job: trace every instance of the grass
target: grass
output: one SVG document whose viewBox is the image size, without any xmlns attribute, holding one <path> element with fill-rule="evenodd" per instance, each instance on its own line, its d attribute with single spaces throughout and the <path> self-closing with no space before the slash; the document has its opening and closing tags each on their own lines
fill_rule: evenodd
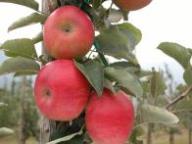
<svg viewBox="0 0 192 144">
<path fill-rule="evenodd" d="M 153 144 L 169 144 L 169 136 L 168 134 L 164 132 L 165 133 L 160 132 L 162 133 L 155 133 L 153 136 L 152 141 L 153 139 Z M 174 136 L 175 140 L 175 144 L 188 144 L 188 134 L 186 130 L 182 130 L 181 134 L 177 134 Z"/>
<path fill-rule="evenodd" d="M 15 135 L 10 135 L 12 136 L 3 137 L 5 138 L 0 138 L 0 144 L 18 144 L 18 137 Z M 30 138 L 28 139 L 26 144 L 38 144 L 37 140 L 36 142 L 34 138 Z"/>
<path fill-rule="evenodd" d="M 169 136 L 165 133 L 155 133 L 153 136 L 153 144 L 169 144 Z M 175 144 L 187 144 L 188 142 L 188 135 L 186 131 L 182 131 L 182 134 L 179 134 L 175 135 Z M 18 137 L 15 135 L 10 135 L 12 136 L 3 137 L 5 138 L 0 138 L 0 144 L 18 144 Z M 26 144 L 38 144 L 37 140 L 36 142 L 34 138 L 29 138 L 31 139 L 28 139 Z"/>
</svg>

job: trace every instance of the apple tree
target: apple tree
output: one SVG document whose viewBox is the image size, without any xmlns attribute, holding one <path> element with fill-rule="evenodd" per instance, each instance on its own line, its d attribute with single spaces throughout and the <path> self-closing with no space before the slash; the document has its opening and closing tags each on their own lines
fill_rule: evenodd
<svg viewBox="0 0 192 144">
<path fill-rule="evenodd" d="M 128 21 L 128 14 L 133 10 L 137 10 L 148 5 L 152 0 L 144 0 L 141 2 L 137 0 L 126 1 L 122 0 L 107 1 L 103 0 L 42 0 L 42 9 L 39 11 L 39 4 L 34 0 L 0 0 L 0 2 L 7 2 L 25 6 L 34 10 L 32 14 L 22 18 L 12 24 L 8 30 L 12 31 L 19 28 L 33 24 L 38 23 L 42 24 L 43 28 L 35 38 L 24 38 L 8 40 L 3 43 L 0 48 L 8 58 L 0 65 L 0 75 L 11 73 L 15 75 L 39 75 L 41 71 L 52 65 L 52 69 L 50 68 L 49 73 L 43 80 L 49 79 L 51 75 L 54 80 L 61 81 L 60 76 L 62 77 L 61 73 L 54 73 L 56 69 L 65 73 L 68 66 L 65 61 L 69 61 L 73 72 L 83 76 L 90 86 L 90 91 L 88 95 L 91 95 L 90 101 L 95 101 L 90 111 L 96 111 L 94 119 L 84 118 L 90 116 L 86 110 L 90 108 L 85 107 L 78 116 L 73 119 L 65 120 L 50 118 L 43 113 L 41 117 L 40 132 L 40 144 L 54 144 L 58 143 L 71 144 L 88 144 L 93 142 L 105 144 L 109 144 L 111 139 L 122 144 L 126 141 L 132 144 L 138 144 L 143 142 L 138 138 L 141 125 L 148 124 L 149 134 L 152 125 L 156 123 L 167 125 L 176 124 L 179 120 L 172 111 L 172 107 L 191 92 L 192 74 L 192 68 L 190 64 L 190 59 L 192 54 L 191 50 L 175 43 L 165 42 L 160 44 L 157 48 L 174 59 L 185 68 L 184 78 L 187 84 L 187 89 L 168 103 L 160 103 L 160 96 L 164 95 L 166 87 L 160 72 L 154 70 L 150 71 L 146 71 L 142 69 L 135 55 L 135 49 L 137 45 L 142 39 L 142 34 L 140 30 Z M 70 57 L 63 57 L 62 52 L 63 47 L 72 49 L 75 47 L 74 53 L 81 51 L 85 44 L 90 39 L 84 40 L 89 31 L 83 32 L 73 35 L 74 39 L 70 42 L 63 37 L 63 34 L 53 35 L 58 31 L 51 31 L 54 29 L 53 24 L 48 28 L 50 32 L 46 35 L 46 24 L 48 19 L 55 16 L 54 12 L 61 8 L 64 8 L 68 6 L 78 8 L 79 13 L 84 13 L 92 23 L 95 33 L 90 43 L 86 48 L 90 47 L 88 53 Z M 81 26 L 85 23 L 80 23 L 84 16 L 73 18 L 76 27 L 71 28 L 70 21 L 65 26 L 57 24 L 61 32 L 72 32 L 76 30 L 79 24 Z M 80 81 L 69 81 L 74 78 L 69 72 L 66 77 L 68 81 L 62 82 L 62 85 L 56 87 L 61 87 L 73 83 L 76 89 L 72 88 L 67 90 L 74 93 L 79 93 L 76 83 Z M 38 42 L 43 42 L 41 55 L 37 55 L 35 47 Z M 101 121 L 105 122 L 102 127 L 94 127 L 90 130 L 87 123 L 94 122 L 97 126 Z M 109 124 L 115 128 L 117 132 L 109 134 L 105 128 Z M 52 115 L 56 114 L 60 109 L 55 106 L 49 107 Z M 73 13 L 63 11 L 63 13 L 69 17 L 65 21 L 72 18 Z M 58 59 L 69 59 L 67 60 L 59 60 L 64 64 L 57 66 L 55 64 Z M 59 39 L 61 37 L 62 43 L 50 45 Z M 46 99 L 52 96 L 50 92 L 46 91 Z M 103 120 L 102 113 L 110 117 Z M 59 18 L 55 18 L 51 23 L 55 24 Z M 134 103 L 134 110 L 135 114 L 132 114 L 133 110 L 131 105 Z M 116 136 L 124 138 L 118 141 Z M 59 47 L 59 52 L 53 51 Z M 64 50 L 64 55 L 70 52 Z M 123 121 L 118 121 L 118 118 L 123 119 Z M 135 123 L 132 128 L 133 118 Z M 71 104 L 71 110 L 75 107 Z M 133 134 L 129 137 L 130 131 Z M 87 30 L 91 25 L 87 25 Z M 112 136 L 106 138 L 105 135 Z M 110 4 L 107 8 L 106 3 Z M 57 92 L 61 94 L 60 89 Z M 63 94 L 68 91 L 62 91 Z M 117 7 L 113 8 L 116 3 Z M 148 144 L 152 141 L 149 139 Z M 49 38 L 45 40 L 45 36 Z M 64 99 L 60 99 L 59 103 Z M 48 49 L 49 45 L 52 48 Z M 125 125 L 132 125 L 127 127 Z M 117 121 L 117 124 L 113 121 Z"/>
<path fill-rule="evenodd" d="M 13 134 L 14 132 L 15 131 L 11 129 L 6 127 L 0 127 L 0 137 L 2 137 Z M 8 105 L 2 102 L 0 102 L 0 107 L 2 110 L 2 107 L 6 107 Z"/>
</svg>

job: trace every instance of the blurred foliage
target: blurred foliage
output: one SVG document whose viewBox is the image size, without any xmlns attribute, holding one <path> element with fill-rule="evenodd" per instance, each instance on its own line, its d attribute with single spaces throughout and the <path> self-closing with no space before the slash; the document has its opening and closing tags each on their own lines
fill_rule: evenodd
<svg viewBox="0 0 192 144">
<path fill-rule="evenodd" d="M 32 79 L 30 78 L 28 78 L 26 88 L 27 86 L 27 90 L 25 94 L 21 93 L 21 78 L 16 78 L 16 80 L 14 79 L 11 83 L 11 85 L 5 87 L 4 89 L 0 91 L 0 101 L 6 104 L 6 106 L 0 108 L 0 127 L 7 127 L 15 129 L 17 131 L 19 131 L 19 127 L 21 126 L 20 119 L 21 121 L 21 99 L 23 99 L 22 95 L 26 95 L 28 97 L 25 97 L 25 104 L 24 115 L 25 127 L 24 131 L 26 135 L 26 137 L 30 137 L 33 136 L 37 138 L 39 137 L 39 130 L 38 125 L 37 123 L 39 118 L 38 115 L 37 110 L 34 104 L 33 94 L 32 90 Z"/>
</svg>

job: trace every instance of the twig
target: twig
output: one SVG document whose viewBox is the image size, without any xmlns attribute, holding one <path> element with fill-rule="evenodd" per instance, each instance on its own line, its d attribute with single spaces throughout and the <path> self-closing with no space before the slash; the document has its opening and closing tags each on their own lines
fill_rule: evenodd
<svg viewBox="0 0 192 144">
<path fill-rule="evenodd" d="M 166 109 L 168 109 L 183 99 L 192 91 L 192 85 L 190 86 L 183 92 L 178 96 L 170 103 L 166 106 Z"/>
<path fill-rule="evenodd" d="M 123 15 L 123 19 L 126 21 L 128 21 L 129 17 L 128 16 L 129 12 L 122 10 L 121 11 Z"/>
<path fill-rule="evenodd" d="M 102 61 L 105 66 L 108 66 L 108 62 L 105 57 L 104 55 L 100 50 L 100 48 L 97 42 L 95 40 L 94 44 L 95 48 L 99 55 Z"/>
</svg>

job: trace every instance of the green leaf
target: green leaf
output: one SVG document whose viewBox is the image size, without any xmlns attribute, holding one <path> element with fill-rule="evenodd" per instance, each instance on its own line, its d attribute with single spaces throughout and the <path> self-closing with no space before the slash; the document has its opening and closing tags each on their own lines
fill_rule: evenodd
<svg viewBox="0 0 192 144">
<path fill-rule="evenodd" d="M 97 61 L 93 60 L 89 61 L 86 61 L 88 62 L 81 64 L 83 63 L 75 62 L 75 63 L 77 67 L 84 75 L 96 91 L 98 95 L 102 95 L 104 84 L 104 69 L 102 65 Z"/>
<path fill-rule="evenodd" d="M 33 38 L 32 37 L 33 44 L 35 44 L 39 42 L 43 41 L 43 33 L 41 31 L 38 35 Z"/>
<path fill-rule="evenodd" d="M 189 63 L 189 65 L 185 70 L 183 76 L 184 79 L 187 84 L 190 85 L 192 84 L 192 67 Z"/>
<path fill-rule="evenodd" d="M 5 55 L 9 57 L 15 57 L 19 56 L 33 59 L 37 58 L 37 56 L 35 48 L 32 40 L 31 39 L 23 38 L 24 39 L 19 39 L 9 40 L 5 42 L 5 43 L 1 45 L 0 49 L 4 51 Z"/>
<path fill-rule="evenodd" d="M 191 48 L 187 48 L 188 52 L 192 55 L 192 49 Z"/>
<path fill-rule="evenodd" d="M 5 127 L 1 127 L 3 128 L 0 128 L 0 137 L 1 137 L 13 134 L 15 132 L 13 130 Z"/>
<path fill-rule="evenodd" d="M 18 57 L 14 58 L 10 58 L 6 60 L 1 64 L 0 69 L 0 75 L 11 73 L 24 72 L 38 72 L 40 68 L 40 67 L 38 63 L 36 63 L 36 61 L 29 59 L 21 57 Z"/>
<path fill-rule="evenodd" d="M 126 61 L 118 61 L 120 62 L 115 62 L 110 64 L 110 66 L 115 68 L 117 69 L 121 68 L 120 69 L 122 68 L 127 70 L 125 71 L 127 71 L 141 78 L 146 76 L 151 75 L 151 71 L 143 70 L 141 68 L 139 64 L 137 65 L 132 64 L 134 63 L 130 63 Z"/>
<path fill-rule="evenodd" d="M 136 45 L 140 42 L 141 38 L 141 33 L 137 28 L 132 25 L 128 23 L 123 23 L 125 24 L 115 25 L 111 26 L 111 27 L 100 32 L 100 36 L 99 34 L 96 38 L 96 41 L 100 47 L 101 51 L 102 51 L 107 55 L 109 55 L 119 59 L 122 58 L 126 59 L 133 63 L 137 64 L 138 63 L 136 58 L 134 54 L 132 52 L 135 48 Z"/>
<path fill-rule="evenodd" d="M 76 133 L 74 133 L 70 135 L 57 139 L 47 143 L 48 144 L 57 144 L 61 142 L 65 142 L 70 140 L 74 138 L 75 136 L 82 135 L 83 131 L 82 133 L 82 130 Z"/>
<path fill-rule="evenodd" d="M 120 69 L 122 68 L 125 69 L 129 72 L 135 74 L 140 72 L 140 66 L 138 65 L 134 65 L 131 63 L 124 61 L 119 61 L 121 62 L 116 62 L 109 65 L 117 69 L 121 68 Z"/>
<path fill-rule="evenodd" d="M 8 106 L 9 105 L 2 102 L 0 102 L 0 107 Z"/>
<path fill-rule="evenodd" d="M 19 28 L 33 24 L 38 23 L 42 23 L 42 25 L 45 21 L 47 17 L 47 16 L 44 15 L 40 13 L 34 12 L 36 13 L 33 13 L 16 21 L 10 26 L 9 25 L 8 31 L 11 31 L 16 29 Z"/>
<path fill-rule="evenodd" d="M 133 64 L 126 61 L 120 61 L 112 63 L 109 65 L 117 68 L 126 68 L 136 66 L 134 67 L 138 66 L 136 67 L 139 68 L 139 65 L 134 65 Z"/>
<path fill-rule="evenodd" d="M 151 105 L 147 104 L 143 104 L 141 107 L 143 113 L 143 117 L 145 122 L 154 123 L 159 123 L 168 125 L 175 124 L 179 122 L 179 120 L 176 115 L 175 115 L 169 111 L 163 108 L 158 107 Z"/>
<path fill-rule="evenodd" d="M 169 56 L 173 58 L 180 64 L 184 67 L 182 68 L 187 68 L 191 57 L 191 55 L 187 48 L 184 47 L 176 43 L 166 42 L 161 43 L 158 47 L 158 49 L 159 49 Z"/>
<path fill-rule="evenodd" d="M 116 91 L 111 81 L 106 78 L 104 80 L 104 87 L 110 90 L 114 93 L 116 92 Z"/>
<path fill-rule="evenodd" d="M 136 77 L 124 69 L 116 69 L 112 67 L 107 67 L 105 70 L 105 72 L 106 76 L 113 80 L 118 82 L 119 86 L 120 86 L 126 90 L 130 92 L 136 96 L 142 96 L 143 94 L 143 90 L 140 83 Z"/>
<path fill-rule="evenodd" d="M 24 6 L 31 8 L 35 10 L 38 10 L 39 4 L 34 0 L 0 0 L 0 2 L 3 2 L 12 3 Z"/>
</svg>

